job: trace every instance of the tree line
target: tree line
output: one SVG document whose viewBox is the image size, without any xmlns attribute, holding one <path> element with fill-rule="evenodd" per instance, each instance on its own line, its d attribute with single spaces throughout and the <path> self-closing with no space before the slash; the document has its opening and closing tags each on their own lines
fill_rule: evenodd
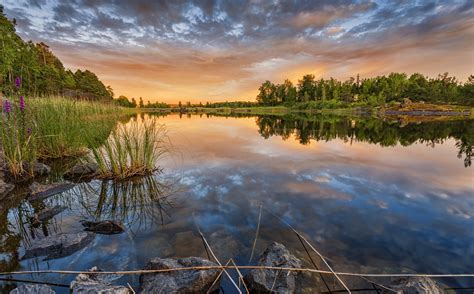
<svg viewBox="0 0 474 294">
<path fill-rule="evenodd" d="M 303 104 L 324 107 L 340 107 L 348 104 L 376 106 L 396 102 L 403 102 L 406 97 L 412 101 L 439 104 L 443 103 L 466 105 L 474 105 L 474 76 L 470 75 L 467 82 L 463 83 L 445 73 L 440 75 L 436 78 L 429 78 L 417 73 L 410 75 L 403 73 L 392 73 L 387 76 L 379 76 L 372 78 L 360 79 L 359 76 L 342 82 L 333 78 L 327 79 L 316 79 L 314 75 L 308 74 L 302 77 L 295 86 L 288 78 L 281 84 L 274 84 L 267 80 L 259 87 L 259 92 L 256 99 L 259 104 L 267 106 Z"/>
<path fill-rule="evenodd" d="M 57 58 L 46 44 L 42 42 L 36 44 L 31 41 L 24 41 L 16 32 L 16 19 L 9 20 L 4 13 L 4 8 L 0 4 L 0 89 L 3 95 L 9 96 L 13 94 L 15 90 L 15 85 L 14 81 L 17 77 L 21 78 L 22 94 L 32 96 L 37 96 L 59 95 L 69 97 L 97 100 L 105 99 L 110 100 L 113 96 L 113 91 L 111 87 L 106 87 L 93 72 L 86 70 L 78 70 L 74 72 L 65 68 L 61 61 Z"/>
<path fill-rule="evenodd" d="M 125 96 L 121 95 L 116 99 L 114 99 L 114 102 L 118 105 L 123 107 L 134 108 L 168 108 L 172 107 L 168 104 L 164 102 L 156 102 L 152 103 L 148 100 L 146 104 L 144 102 L 143 98 L 139 97 L 138 101 L 134 98 L 129 99 Z"/>
</svg>

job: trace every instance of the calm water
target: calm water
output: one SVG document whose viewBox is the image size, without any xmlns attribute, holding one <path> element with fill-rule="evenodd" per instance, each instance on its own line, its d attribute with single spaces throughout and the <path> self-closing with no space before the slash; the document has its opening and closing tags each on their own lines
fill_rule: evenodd
<svg viewBox="0 0 474 294">
<path fill-rule="evenodd" d="M 471 162 L 474 139 L 474 121 L 411 123 L 399 121 L 385 122 L 374 119 L 353 119 L 331 116 L 319 117 L 253 117 L 187 116 L 169 115 L 158 119 L 168 129 L 174 152 L 162 161 L 164 172 L 160 175 L 131 183 L 92 182 L 79 184 L 72 190 L 50 198 L 34 206 L 24 200 L 20 188 L 13 199 L 2 203 L 0 230 L 1 267 L 5 270 L 54 269 L 84 270 L 96 265 L 105 270 L 139 269 L 152 257 L 207 256 L 196 226 L 200 228 L 222 262 L 232 257 L 239 264 L 249 264 L 260 209 L 262 205 L 261 223 L 255 251 L 257 257 L 271 241 L 282 242 L 295 254 L 305 260 L 305 266 L 312 267 L 304 248 L 292 231 L 272 214 L 278 215 L 306 236 L 321 253 L 328 258 L 336 270 L 370 273 L 394 272 L 474 273 L 474 176 Z M 18 256 L 34 239 L 60 232 L 76 232 L 81 230 L 80 219 L 121 219 L 127 226 L 127 233 L 111 236 L 98 235 L 88 247 L 68 257 L 46 261 L 40 258 L 18 261 Z M 27 218 L 36 210 L 60 204 L 69 208 L 41 228 L 31 228 Z M 67 284 L 75 277 L 58 275 L 40 276 L 31 275 L 20 278 Z M 474 286 L 474 279 L 448 279 L 441 281 L 451 286 Z M 115 276 L 115 283 L 129 283 L 138 290 L 138 277 Z M 317 283 L 322 285 L 319 277 L 307 275 L 305 284 L 308 288 Z M 347 279 L 353 288 L 369 287 L 363 280 Z M 227 280 L 222 283 L 226 293 L 234 293 Z M 341 289 L 340 285 L 327 278 L 332 289 Z M 67 293 L 67 288 L 56 287 L 58 291 Z M 315 290 L 326 290 L 325 286 L 315 286 Z M 11 285 L 3 284 L 4 290 L 10 289 Z M 314 254 L 313 259 L 322 267 Z"/>
</svg>

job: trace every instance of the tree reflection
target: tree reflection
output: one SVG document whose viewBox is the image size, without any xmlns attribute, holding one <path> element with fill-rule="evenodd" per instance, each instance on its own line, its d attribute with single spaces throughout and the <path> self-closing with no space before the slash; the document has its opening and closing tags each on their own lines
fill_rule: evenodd
<svg viewBox="0 0 474 294">
<path fill-rule="evenodd" d="M 435 121 L 416 123 L 401 123 L 397 121 L 387 121 L 376 118 L 353 118 L 331 115 L 314 115 L 307 117 L 300 115 L 293 115 L 275 116 L 265 115 L 256 117 L 256 123 L 262 137 L 280 136 L 286 140 L 292 135 L 303 145 L 309 144 L 312 140 L 319 141 L 329 141 L 335 139 L 340 139 L 346 142 L 352 141 L 366 142 L 386 147 L 398 145 L 407 146 L 417 143 L 422 143 L 433 147 L 437 144 L 442 144 L 446 139 L 451 138 L 455 139 L 459 158 L 464 158 L 464 165 L 467 167 L 471 165 L 472 157 L 472 148 L 474 141 L 474 120 Z"/>
</svg>

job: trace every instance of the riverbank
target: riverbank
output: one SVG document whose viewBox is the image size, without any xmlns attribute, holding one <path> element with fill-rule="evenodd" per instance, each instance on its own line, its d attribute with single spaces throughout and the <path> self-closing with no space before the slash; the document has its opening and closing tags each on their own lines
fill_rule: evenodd
<svg viewBox="0 0 474 294">
<path fill-rule="evenodd" d="M 125 110 L 125 112 L 132 113 L 148 113 L 152 112 L 165 113 L 200 113 L 228 115 L 236 114 L 239 115 L 282 115 L 303 113 L 306 114 L 327 114 L 357 116 L 375 116 L 380 118 L 401 116 L 405 117 L 429 119 L 439 120 L 440 118 L 453 119 L 474 118 L 474 112 L 472 108 L 467 106 L 451 105 L 442 105 L 418 103 L 411 103 L 406 105 L 397 104 L 390 106 L 365 107 L 329 108 L 318 109 L 314 108 L 302 109 L 298 107 L 274 106 L 237 107 L 239 108 L 223 107 L 214 108 L 204 107 L 158 108 L 140 108 Z"/>
</svg>

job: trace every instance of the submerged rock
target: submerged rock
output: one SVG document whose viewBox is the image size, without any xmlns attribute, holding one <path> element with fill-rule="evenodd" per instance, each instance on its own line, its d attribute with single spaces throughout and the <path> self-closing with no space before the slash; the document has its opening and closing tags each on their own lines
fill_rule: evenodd
<svg viewBox="0 0 474 294">
<path fill-rule="evenodd" d="M 1 178 L 0 181 L 0 199 L 7 195 L 10 192 L 14 189 L 14 185 L 9 183 L 4 182 Z"/>
<path fill-rule="evenodd" d="M 128 287 L 122 286 L 112 285 L 104 279 L 106 277 L 103 275 L 95 274 L 93 273 L 101 271 L 96 267 L 92 267 L 94 268 L 90 269 L 91 273 L 85 274 L 79 274 L 71 284 L 70 288 L 73 294 L 87 294 L 99 293 L 106 294 L 127 294 L 132 293 Z"/>
<path fill-rule="evenodd" d="M 52 218 L 58 214 L 64 211 L 67 207 L 58 205 L 52 208 L 47 208 L 34 215 L 30 220 L 33 225 L 37 225 L 42 223 L 40 222 L 44 222 Z"/>
<path fill-rule="evenodd" d="M 64 178 L 71 179 L 91 178 L 92 177 L 98 172 L 98 165 L 94 163 L 87 163 L 85 164 L 78 164 L 73 167 L 64 174 Z"/>
<path fill-rule="evenodd" d="M 66 191 L 74 187 L 76 185 L 69 183 L 61 183 L 49 184 L 45 185 L 34 182 L 30 187 L 30 193 L 28 199 L 28 200 L 33 201 L 41 200 L 58 194 Z"/>
<path fill-rule="evenodd" d="M 11 291 L 10 290 L 10 294 L 55 294 L 56 292 L 51 289 L 48 285 L 40 284 L 25 284 L 19 286 Z"/>
<path fill-rule="evenodd" d="M 140 282 L 142 293 L 205 293 L 209 290 L 221 271 L 217 269 L 211 269 L 209 270 L 187 270 L 158 273 L 144 274 L 140 275 Z M 150 260 L 144 269 L 148 270 L 167 269 L 187 267 L 206 266 L 217 266 L 217 264 L 205 259 L 198 257 L 190 257 L 186 258 L 157 258 Z M 213 287 L 210 292 L 215 291 L 219 289 L 219 280 Z"/>
<path fill-rule="evenodd" d="M 81 232 L 77 233 L 65 233 L 56 235 L 52 235 L 41 239 L 35 240 L 31 245 L 31 247 L 27 248 L 24 255 L 21 259 L 25 259 L 42 256 L 45 256 L 45 260 L 50 259 L 61 258 L 72 254 L 88 245 L 94 238 L 95 234 L 88 232 Z"/>
<path fill-rule="evenodd" d="M 89 221 L 83 221 L 82 224 L 85 228 L 85 230 L 99 234 L 117 234 L 121 233 L 125 230 L 123 226 L 119 221 L 109 220 L 105 220 L 103 221 L 99 221 L 95 222 Z"/>
<path fill-rule="evenodd" d="M 437 282 L 430 278 L 426 277 L 402 277 L 404 278 L 399 278 L 393 281 L 390 286 L 386 286 L 400 294 L 441 294 L 445 292 L 441 286 Z M 381 293 L 394 293 L 386 289 L 381 289 Z"/>
<path fill-rule="evenodd" d="M 249 290 L 253 293 L 295 293 L 298 291 L 299 277 L 298 273 L 293 271 L 290 272 L 286 271 L 273 270 L 253 269 L 245 276 L 245 281 Z M 289 252 L 284 245 L 276 242 L 273 242 L 264 252 L 260 257 L 258 264 L 260 266 L 284 267 L 291 268 L 301 268 L 301 261 Z"/>
</svg>

